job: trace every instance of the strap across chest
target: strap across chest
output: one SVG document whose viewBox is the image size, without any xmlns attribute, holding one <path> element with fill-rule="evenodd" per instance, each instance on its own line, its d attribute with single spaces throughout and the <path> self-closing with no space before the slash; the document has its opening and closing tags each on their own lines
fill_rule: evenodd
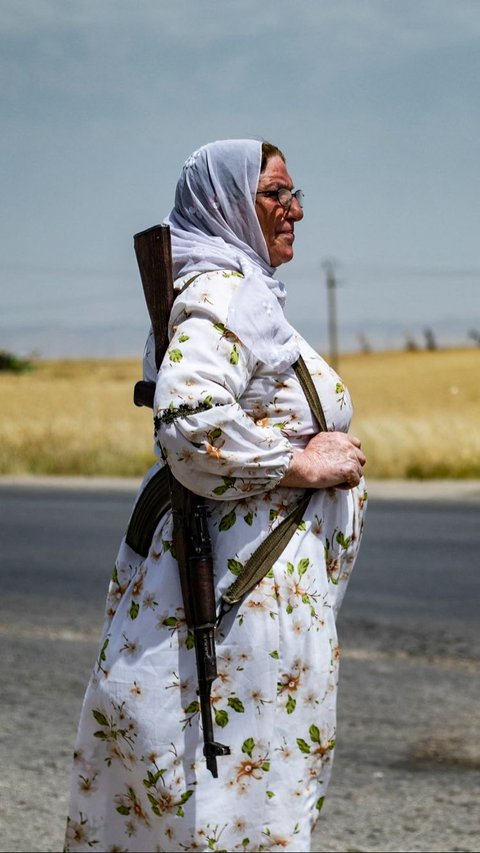
<svg viewBox="0 0 480 853">
<path fill-rule="evenodd" d="M 270 570 L 290 541 L 302 520 L 314 490 L 307 490 L 298 504 L 267 536 L 246 562 L 235 580 L 222 596 L 219 619 L 236 603 L 240 601 Z M 156 473 L 144 488 L 135 506 L 126 533 L 126 543 L 137 553 L 145 558 L 148 554 L 154 532 L 161 518 L 170 507 L 170 499 L 166 466 Z M 310 374 L 301 355 L 292 366 L 321 431 L 327 431 L 327 426 L 321 402 Z"/>
</svg>

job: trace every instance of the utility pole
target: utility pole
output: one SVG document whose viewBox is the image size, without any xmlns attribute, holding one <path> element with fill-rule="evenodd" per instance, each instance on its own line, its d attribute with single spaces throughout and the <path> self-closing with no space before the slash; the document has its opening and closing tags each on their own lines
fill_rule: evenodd
<svg viewBox="0 0 480 853">
<path fill-rule="evenodd" d="M 330 354 L 330 365 L 334 370 L 338 370 L 338 347 L 337 324 L 336 299 L 336 287 L 337 283 L 335 273 L 335 267 L 334 262 L 330 260 L 325 260 L 322 265 L 326 275 L 327 297 L 328 325 L 329 346 Z"/>
</svg>

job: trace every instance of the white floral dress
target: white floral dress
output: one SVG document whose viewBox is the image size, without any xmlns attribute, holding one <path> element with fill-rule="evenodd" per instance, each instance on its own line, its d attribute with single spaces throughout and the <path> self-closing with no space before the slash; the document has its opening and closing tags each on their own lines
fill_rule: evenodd
<svg viewBox="0 0 480 853">
<path fill-rule="evenodd" d="M 336 736 L 336 701 L 339 653 L 335 621 L 358 550 L 366 503 L 364 482 L 352 490 L 323 489 L 315 493 L 290 543 L 263 581 L 224 617 L 217 638 L 218 677 L 212 688 L 215 738 L 231 747 L 231 755 L 218 757 L 218 779 L 214 779 L 205 766 L 196 683 L 195 652 L 184 618 L 176 563 L 171 554 L 172 524 L 170 512 L 159 522 L 147 558 L 141 558 L 122 541 L 108 595 L 105 628 L 83 706 L 76 745 L 65 849 L 108 851 L 217 851 L 309 850 L 311 834 L 328 787 Z M 178 480 L 208 498 L 218 596 L 233 582 L 240 568 L 268 533 L 302 497 L 302 490 L 278 487 L 296 447 L 301 449 L 318 429 L 293 369 L 273 376 L 225 326 L 229 302 L 241 279 L 236 273 L 218 271 L 199 275 L 176 299 L 171 319 L 171 343 L 156 380 L 156 442 L 159 464 L 165 454 Z M 300 348 L 321 400 L 329 429 L 348 431 L 352 412 L 349 395 L 338 375 L 298 336 Z M 154 378 L 153 347 L 147 342 L 145 370 L 147 378 Z"/>
</svg>

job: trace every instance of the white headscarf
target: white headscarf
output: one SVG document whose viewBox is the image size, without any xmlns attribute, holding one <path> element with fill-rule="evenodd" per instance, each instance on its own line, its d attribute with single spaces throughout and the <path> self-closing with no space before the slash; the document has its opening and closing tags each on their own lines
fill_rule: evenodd
<svg viewBox="0 0 480 853">
<path fill-rule="evenodd" d="M 270 264 L 268 250 L 255 209 L 255 198 L 261 166 L 262 144 L 259 140 L 219 140 L 204 146 L 192 154 L 185 163 L 177 184 L 174 208 L 164 222 L 170 226 L 175 280 L 189 273 L 229 268 L 242 273 L 245 278 L 239 284 L 229 307 L 227 325 L 249 348 L 259 360 L 280 371 L 293 363 L 298 358 L 299 350 L 294 331 L 283 314 L 286 295 L 284 283 L 272 277 L 275 270 Z"/>
</svg>

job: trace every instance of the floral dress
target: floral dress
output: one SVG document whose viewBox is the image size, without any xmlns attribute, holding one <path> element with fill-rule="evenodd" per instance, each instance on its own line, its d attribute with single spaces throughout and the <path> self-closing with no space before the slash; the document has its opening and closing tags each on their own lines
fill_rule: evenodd
<svg viewBox="0 0 480 853">
<path fill-rule="evenodd" d="M 336 702 L 339 652 L 335 621 L 359 547 L 366 504 L 364 481 L 356 489 L 315 491 L 302 520 L 284 552 L 262 581 L 223 618 L 217 636 L 218 677 L 211 688 L 215 738 L 230 747 L 232 754 L 218 758 L 218 779 L 214 779 L 205 765 L 197 691 L 194 642 L 185 622 L 176 562 L 172 555 L 172 518 L 169 512 L 159 521 L 147 558 L 142 558 L 122 542 L 108 593 L 105 627 L 83 705 L 76 744 L 65 850 L 129 851 L 234 851 L 306 850 L 328 786 L 336 736 Z M 217 271 L 198 276 L 177 297 L 171 317 L 170 345 L 155 382 L 155 444 L 160 466 L 166 456 L 177 479 L 207 499 L 218 596 L 231 584 L 254 549 L 301 499 L 304 490 L 278 486 L 289 465 L 293 448 L 303 448 L 318 428 L 292 367 L 275 376 L 225 326 L 229 303 L 242 278 L 233 272 Z M 320 397 L 329 429 L 348 431 L 352 413 L 349 394 L 338 376 L 299 335 L 299 345 Z M 145 376 L 155 378 L 152 339 L 146 347 Z"/>
</svg>

